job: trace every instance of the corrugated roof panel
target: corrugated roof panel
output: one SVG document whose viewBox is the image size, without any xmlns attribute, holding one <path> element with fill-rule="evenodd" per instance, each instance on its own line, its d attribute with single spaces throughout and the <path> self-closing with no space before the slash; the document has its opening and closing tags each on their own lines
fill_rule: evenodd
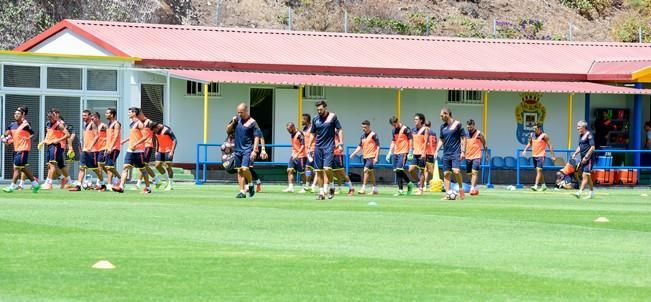
<svg viewBox="0 0 651 302">
<path fill-rule="evenodd" d="M 630 60 L 626 61 L 599 61 L 594 63 L 588 74 L 588 79 L 591 80 L 614 81 L 633 81 L 632 74 L 635 72 L 651 66 L 651 60 Z"/>
<path fill-rule="evenodd" d="M 393 77 L 381 77 L 338 75 L 307 74 L 271 73 L 213 70 L 168 70 L 171 76 L 183 79 L 204 82 L 211 82 L 251 84 L 286 85 L 294 86 L 307 85 L 334 87 L 413 89 L 452 90 L 471 90 L 521 92 L 568 93 L 628 94 L 651 94 L 651 90 L 639 89 L 586 82 L 552 81 L 485 80 L 461 79 L 409 78 Z"/>
<path fill-rule="evenodd" d="M 70 20 L 63 20 L 72 27 L 89 34 L 92 38 L 114 47 L 127 55 L 143 59 L 142 64 L 165 66 L 165 61 L 173 62 L 169 66 L 204 67 L 192 65 L 196 62 L 212 62 L 249 68 L 251 70 L 305 71 L 319 69 L 330 72 L 408 74 L 400 71 L 413 71 L 422 76 L 456 76 L 473 77 L 473 72 L 488 78 L 552 79 L 586 80 L 593 62 L 598 59 L 617 58 L 651 58 L 651 45 L 632 43 L 611 43 L 468 39 L 433 37 L 376 35 L 226 28 Z M 39 42 L 31 40 L 17 49 L 28 50 Z M 265 69 L 259 66 L 272 66 Z"/>
</svg>

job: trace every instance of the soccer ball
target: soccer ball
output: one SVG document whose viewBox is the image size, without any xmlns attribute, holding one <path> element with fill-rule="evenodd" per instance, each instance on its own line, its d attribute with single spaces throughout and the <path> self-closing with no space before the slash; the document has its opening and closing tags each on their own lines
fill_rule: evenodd
<svg viewBox="0 0 651 302">
<path fill-rule="evenodd" d="M 0 141 L 3 143 L 10 144 L 14 141 L 13 140 L 11 136 L 6 136 L 2 135 L 0 139 Z"/>
<path fill-rule="evenodd" d="M 456 200 L 457 196 L 457 192 L 453 190 L 451 190 L 446 193 L 446 195 L 448 200 Z"/>
</svg>

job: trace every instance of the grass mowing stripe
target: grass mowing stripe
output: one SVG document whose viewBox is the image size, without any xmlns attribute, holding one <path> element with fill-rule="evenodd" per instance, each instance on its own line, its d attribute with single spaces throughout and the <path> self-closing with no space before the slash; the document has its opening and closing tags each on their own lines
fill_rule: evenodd
<svg viewBox="0 0 651 302">
<path fill-rule="evenodd" d="M 643 300 L 648 297 L 650 280 L 648 201 L 632 191 L 613 191 L 607 200 L 577 201 L 555 193 L 543 193 L 537 199 L 511 192 L 483 192 L 479 199 L 446 203 L 433 200 L 434 196 L 398 199 L 385 195 L 348 198 L 341 196 L 330 202 L 314 202 L 311 195 L 265 193 L 252 200 L 233 200 L 233 187 L 219 186 L 179 186 L 179 190 L 145 196 L 131 192 L 121 195 L 108 193 L 84 192 L 76 194 L 66 192 L 2 195 L 0 201 L 0 265 L 14 263 L 12 273 L 0 268 L 0 280 L 33 279 L 46 284 L 58 284 L 71 290 L 67 295 L 36 295 L 19 281 L 9 292 L 0 288 L 2 300 L 18 300 L 33 297 L 90 300 L 102 300 L 85 288 L 93 277 L 85 275 L 92 262 L 77 266 L 83 257 L 112 255 L 130 267 L 147 267 L 141 271 L 104 281 L 132 293 L 114 293 L 114 300 L 160 300 L 162 296 L 175 300 L 212 300 L 216 297 L 232 300 L 250 300 L 253 296 L 267 300 L 394 300 L 501 300 Z M 593 224 L 594 215 L 607 215 L 613 223 L 605 225 Z M 70 272 L 56 274 L 56 268 L 71 265 Z M 55 271 L 45 271 L 29 265 L 36 262 Z M 157 288 L 144 279 L 152 279 L 167 290 Z M 252 281 L 233 279 L 233 275 L 248 276 Z M 379 203 L 375 208 L 365 205 L 370 199 Z M 203 279 L 226 283 L 221 288 Z M 447 276 L 449 271 L 460 272 L 460 276 Z M 145 258 L 155 259 L 158 264 L 149 264 Z M 233 295 L 218 296 L 224 289 Z M 171 291 L 186 294 L 187 299 Z M 262 260 L 251 255 L 265 255 Z M 267 185 L 268 190 L 281 189 Z M 616 201 L 627 200 L 624 206 Z M 14 293 L 13 299 L 3 299 Z"/>
<path fill-rule="evenodd" d="M 213 300 L 262 300 L 269 301 L 308 300 L 318 296 L 320 300 L 384 301 L 407 300 L 479 300 L 489 301 L 518 300 L 590 300 L 609 299 L 642 300 L 651 294 L 649 288 L 542 278 L 503 272 L 439 265 L 324 255 L 291 251 L 283 251 L 217 244 L 171 240 L 143 235 L 97 232 L 70 233 L 70 229 L 55 227 L 46 230 L 36 229 L 36 235 L 46 231 L 55 241 L 32 240 L 20 243 L 23 248 L 31 250 L 40 261 L 18 260 L 0 272 L 6 282 L 0 291 L 4 301 L 21 300 L 40 300 L 135 301 L 175 300 L 182 301 Z M 113 271 L 96 271 L 88 268 L 98 257 L 108 257 L 119 267 Z M 30 226 L 1 222 L 2 229 L 18 228 L 23 229 Z M 55 243 L 63 240 L 79 242 L 76 246 L 63 246 Z M 121 246 L 115 242 L 130 243 Z M 39 299 L 22 299 L 30 296 Z"/>
</svg>

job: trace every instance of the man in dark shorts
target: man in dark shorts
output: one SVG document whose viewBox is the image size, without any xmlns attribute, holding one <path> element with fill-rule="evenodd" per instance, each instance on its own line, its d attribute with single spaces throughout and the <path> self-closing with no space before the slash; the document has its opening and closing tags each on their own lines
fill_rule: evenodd
<svg viewBox="0 0 651 302">
<path fill-rule="evenodd" d="M 142 191 L 143 194 L 150 194 L 151 192 L 149 176 L 145 169 L 145 161 L 144 157 L 146 136 L 143 123 L 138 119 L 141 109 L 137 107 L 132 107 L 128 109 L 128 116 L 131 121 L 129 128 L 129 137 L 123 140 L 120 144 L 128 143 L 127 151 L 125 157 L 124 165 L 119 185 L 111 187 L 114 192 L 123 193 L 127 178 L 132 168 L 139 169 L 144 179 L 146 187 Z"/>
<path fill-rule="evenodd" d="M 168 182 L 164 190 L 169 191 L 173 190 L 173 172 L 172 165 L 174 154 L 177 144 L 177 139 L 170 126 L 159 123 L 152 123 L 152 130 L 156 138 L 157 144 L 156 143 L 155 167 L 161 176 L 166 176 Z M 160 188 L 161 182 L 156 184 L 156 188 Z"/>
<path fill-rule="evenodd" d="M 414 116 L 414 128 L 412 128 L 412 146 L 413 154 L 410 153 L 410 161 L 409 172 L 412 178 L 418 180 L 418 189 L 415 195 L 422 195 L 423 193 L 425 182 L 426 156 L 426 152 L 430 141 L 429 137 L 430 133 L 429 128 L 425 126 L 426 119 L 423 113 L 416 113 Z"/>
<path fill-rule="evenodd" d="M 282 191 L 290 194 L 294 192 L 294 175 L 297 171 L 301 177 L 301 191 L 298 193 L 305 193 L 305 191 L 302 187 L 305 181 L 305 167 L 307 160 L 307 150 L 305 146 L 305 141 L 303 133 L 297 129 L 293 122 L 288 122 L 286 127 L 290 137 L 292 152 L 289 159 L 287 171 L 288 177 L 288 187 Z"/>
<path fill-rule="evenodd" d="M 14 114 L 15 121 L 10 124 L 5 131 L 2 141 L 7 144 L 13 144 L 14 149 L 13 156 L 14 174 L 13 172 L 12 182 L 9 187 L 4 188 L 3 191 L 7 193 L 11 193 L 18 189 L 17 182 L 22 173 L 32 182 L 32 192 L 37 193 L 40 188 L 40 184 L 36 180 L 29 169 L 27 168 L 29 151 L 31 148 L 31 139 L 34 133 L 30 125 L 25 118 L 28 111 L 27 107 L 22 106 L 17 108 Z"/>
<path fill-rule="evenodd" d="M 487 147 L 485 138 L 482 132 L 476 128 L 474 119 L 467 120 L 467 136 L 465 144 L 465 158 L 466 172 L 471 178 L 470 195 L 478 195 L 479 193 L 476 186 L 478 175 L 481 168 L 481 160 Z"/>
<path fill-rule="evenodd" d="M 409 127 L 403 125 L 397 117 L 393 116 L 388 120 L 392 127 L 392 140 L 389 151 L 386 156 L 387 162 L 392 162 L 394 172 L 398 182 L 398 192 L 393 195 L 396 196 L 402 196 L 406 194 L 403 190 L 405 181 L 407 184 L 407 195 L 411 195 L 413 191 L 413 184 L 408 175 L 404 170 L 411 150 L 410 142 L 412 139 L 412 133 Z"/>
<path fill-rule="evenodd" d="M 51 190 L 54 177 L 58 170 L 64 174 L 62 181 L 63 187 L 69 177 L 65 163 L 65 150 L 66 142 L 70 135 L 64 122 L 60 120 L 56 112 L 51 109 L 47 114 L 48 121 L 46 124 L 46 134 L 44 140 L 39 143 L 39 150 L 42 145 L 47 145 L 46 158 L 48 165 L 48 170 L 47 177 L 43 186 L 42 189 L 47 190 Z"/>
<path fill-rule="evenodd" d="M 235 140 L 235 145 L 234 160 L 235 168 L 238 172 L 237 174 L 240 191 L 235 198 L 246 198 L 247 189 L 245 187 L 248 183 L 248 191 L 249 197 L 255 196 L 255 188 L 252 181 L 252 177 L 249 168 L 257 156 L 258 144 L 262 133 L 255 119 L 250 116 L 247 103 L 240 103 L 237 108 L 237 114 L 227 126 L 227 132 L 234 132 Z"/>
<path fill-rule="evenodd" d="M 575 158 L 578 153 L 581 156 L 579 165 L 577 171 L 582 174 L 582 181 L 579 190 L 574 196 L 580 199 L 587 183 L 589 187 L 589 194 L 582 198 L 585 199 L 590 199 L 594 198 L 593 182 L 591 176 L 592 167 L 595 162 L 596 156 L 594 152 L 595 148 L 595 143 L 593 134 L 587 129 L 588 125 L 586 121 L 581 120 L 577 124 L 577 129 L 579 136 L 579 142 L 576 151 L 572 154 L 572 158 Z"/>
<path fill-rule="evenodd" d="M 101 171 L 99 171 L 98 160 L 98 154 L 96 146 L 99 139 L 99 135 L 97 126 L 93 120 L 92 113 L 88 110 L 84 110 L 82 113 L 82 119 L 84 123 L 84 128 L 82 134 L 83 143 L 80 170 L 79 168 L 78 178 L 73 187 L 68 190 L 71 191 L 81 191 L 87 170 L 93 171 L 97 176 L 99 181 L 98 185 L 98 189 L 102 190 L 106 190 L 103 179 L 103 175 Z"/>
<path fill-rule="evenodd" d="M 376 185 L 374 170 L 374 166 L 378 161 L 380 146 L 380 142 L 375 132 L 370 129 L 370 121 L 365 120 L 361 123 L 362 133 L 358 147 L 350 154 L 351 160 L 361 150 L 364 167 L 363 169 L 364 175 L 361 189 L 357 194 L 366 194 L 366 186 L 369 181 L 372 183 L 372 190 L 370 194 L 377 195 L 378 191 Z"/>
<path fill-rule="evenodd" d="M 334 195 L 334 187 L 329 187 L 330 180 L 333 180 L 333 171 L 332 169 L 334 162 L 333 152 L 335 147 L 340 148 L 342 146 L 335 146 L 335 136 L 339 135 L 343 143 L 343 133 L 341 125 L 335 113 L 329 112 L 325 101 L 317 101 L 316 106 L 318 115 L 313 118 L 311 132 L 314 136 L 312 143 L 314 147 L 314 167 L 317 174 L 318 183 L 320 190 L 317 200 L 325 200 L 325 191 L 328 191 L 328 199 L 332 199 Z"/>
<path fill-rule="evenodd" d="M 543 191 L 547 190 L 543 172 L 546 155 L 546 149 L 549 148 L 552 161 L 555 161 L 555 156 L 549 135 L 542 130 L 542 124 L 538 124 L 533 127 L 534 131 L 530 135 L 529 141 L 522 153 L 523 157 L 526 153 L 530 146 L 531 147 L 534 166 L 536 170 L 536 176 L 534 186 L 530 188 L 534 191 Z"/>
<path fill-rule="evenodd" d="M 117 112 L 115 108 L 108 108 L 105 112 L 105 116 L 108 121 L 106 132 L 106 152 L 104 158 L 105 162 L 104 164 L 107 174 L 107 182 L 108 186 L 112 187 L 114 183 L 113 179 L 114 177 L 119 178 L 120 174 L 116 168 L 117 161 L 121 148 L 121 124 L 117 119 Z"/>
<path fill-rule="evenodd" d="M 442 158 L 444 175 L 444 184 L 446 192 L 449 192 L 450 188 L 451 174 L 453 174 L 459 186 L 459 194 L 461 199 L 465 198 L 463 187 L 463 182 L 462 175 L 460 172 L 460 163 L 465 157 L 464 151 L 465 149 L 465 131 L 461 123 L 453 118 L 451 110 L 448 108 L 443 108 L 440 112 L 440 116 L 443 123 L 440 128 L 440 138 L 437 147 L 435 157 L 437 156 L 440 149 L 443 148 L 443 154 Z M 442 199 L 447 199 L 447 194 Z"/>
</svg>

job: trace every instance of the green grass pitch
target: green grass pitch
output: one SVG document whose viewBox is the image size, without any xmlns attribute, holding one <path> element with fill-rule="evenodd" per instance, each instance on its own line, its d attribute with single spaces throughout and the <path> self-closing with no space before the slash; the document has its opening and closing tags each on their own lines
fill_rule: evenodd
<svg viewBox="0 0 651 302">
<path fill-rule="evenodd" d="M 92 192 L 20 192 L 0 195 L 0 301 L 423 301 L 649 301 L 651 297 L 651 203 L 646 190 L 599 190 L 595 200 L 577 200 L 566 192 L 544 192 L 483 190 L 479 196 L 460 201 L 438 201 L 439 195 L 393 197 L 394 188 L 383 188 L 379 196 L 337 196 L 333 201 L 315 201 L 313 195 L 283 194 L 280 186 L 267 186 L 253 199 L 237 200 L 235 185 L 180 185 L 173 191 L 143 195 L 132 190 L 124 194 Z M 97 270 L 90 267 L 99 260 L 108 260 L 117 267 L 112 270 Z M 593 222 L 599 216 L 608 217 L 609 223 Z"/>
</svg>

